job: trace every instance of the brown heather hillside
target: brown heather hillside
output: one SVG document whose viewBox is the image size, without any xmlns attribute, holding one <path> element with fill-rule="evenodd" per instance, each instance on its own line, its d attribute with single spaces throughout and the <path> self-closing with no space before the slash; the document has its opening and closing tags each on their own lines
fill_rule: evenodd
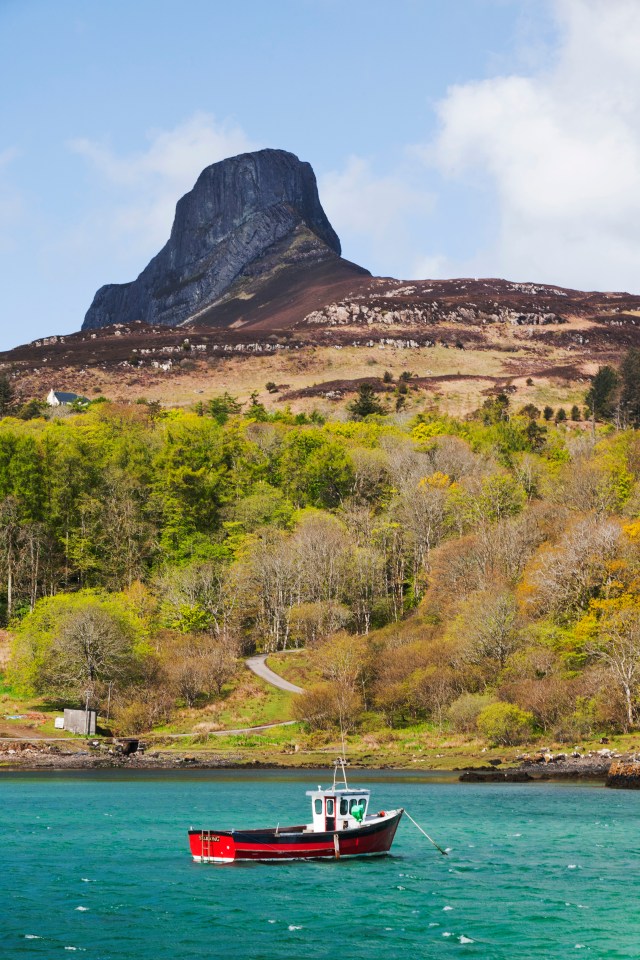
<svg viewBox="0 0 640 960">
<path fill-rule="evenodd" d="M 333 414 L 349 400 L 364 377 L 384 391 L 383 374 L 388 369 L 395 380 L 406 369 L 414 374 L 406 408 L 410 413 L 434 400 L 445 411 L 461 415 L 475 408 L 483 397 L 503 389 L 515 394 L 514 402 L 557 405 L 582 401 L 588 377 L 603 363 L 616 362 L 628 347 L 640 344 L 640 298 L 622 293 L 588 293 L 540 285 L 493 280 L 403 281 L 367 276 L 338 259 L 296 272 L 296 267 L 274 272 L 244 296 L 237 287 L 225 301 L 198 318 L 198 324 L 171 328 L 135 323 L 46 338 L 0 354 L 0 369 L 10 372 L 18 400 L 43 398 L 52 387 L 93 397 L 100 393 L 125 402 L 143 398 L 184 407 L 225 390 L 245 400 L 256 390 L 269 408 L 316 409 Z M 275 382 L 279 392 L 267 393 L 265 383 Z"/>
</svg>

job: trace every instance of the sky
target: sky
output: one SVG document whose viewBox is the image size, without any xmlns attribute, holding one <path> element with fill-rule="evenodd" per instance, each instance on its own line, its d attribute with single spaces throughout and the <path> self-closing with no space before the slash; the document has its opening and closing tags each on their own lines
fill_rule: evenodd
<svg viewBox="0 0 640 960">
<path fill-rule="evenodd" d="M 0 0 L 0 350 L 46 335 L 78 331 L 96 290 L 105 283 L 132 281 L 168 239 L 176 203 L 206 165 L 247 150 L 270 147 L 290 150 L 314 166 L 324 207 L 342 242 L 343 255 L 378 274 L 402 279 L 483 276 L 640 293 L 640 0 L 235 0 Z"/>
</svg>

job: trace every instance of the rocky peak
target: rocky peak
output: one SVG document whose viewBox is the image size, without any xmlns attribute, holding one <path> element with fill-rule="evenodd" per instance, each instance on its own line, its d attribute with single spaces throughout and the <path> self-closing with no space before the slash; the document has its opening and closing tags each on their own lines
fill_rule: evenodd
<svg viewBox="0 0 640 960">
<path fill-rule="evenodd" d="M 144 322 L 175 327 L 188 322 L 221 300 L 232 285 L 247 285 L 283 266 L 313 264 L 340 257 L 340 242 L 322 208 L 312 167 L 287 151 L 267 149 L 237 156 L 209 166 L 200 174 L 193 189 L 179 200 L 169 240 L 134 282 L 104 286 L 98 290 L 84 320 L 83 329 L 94 329 L 116 323 Z"/>
</svg>

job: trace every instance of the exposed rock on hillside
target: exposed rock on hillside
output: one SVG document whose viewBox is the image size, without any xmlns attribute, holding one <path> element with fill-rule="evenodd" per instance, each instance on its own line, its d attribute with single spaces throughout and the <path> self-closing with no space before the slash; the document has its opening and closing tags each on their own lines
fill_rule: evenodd
<svg viewBox="0 0 640 960">
<path fill-rule="evenodd" d="M 201 321 L 202 315 L 234 287 L 240 299 L 252 296 L 252 286 L 286 268 L 316 265 L 328 260 L 340 265 L 340 243 L 320 204 L 315 177 L 311 166 L 290 153 L 271 149 L 242 155 L 208 166 L 200 175 L 193 189 L 178 202 L 170 240 L 133 283 L 104 286 L 97 292 L 84 320 L 83 331 L 113 324 L 139 321 L 175 327 L 189 321 Z"/>
</svg>

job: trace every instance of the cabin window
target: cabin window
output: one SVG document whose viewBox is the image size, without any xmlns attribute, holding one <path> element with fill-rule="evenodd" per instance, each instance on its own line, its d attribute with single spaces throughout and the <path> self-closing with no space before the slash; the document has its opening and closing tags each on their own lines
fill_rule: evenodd
<svg viewBox="0 0 640 960">
<path fill-rule="evenodd" d="M 314 802 L 314 806 L 315 814 L 320 815 L 322 814 L 322 801 L 320 798 L 316 798 Z"/>
<path fill-rule="evenodd" d="M 347 798 L 340 798 L 340 816 L 344 816 L 348 814 L 348 802 Z"/>
<path fill-rule="evenodd" d="M 334 815 L 334 802 L 333 798 L 328 798 L 326 801 L 326 813 L 329 817 Z"/>
</svg>

